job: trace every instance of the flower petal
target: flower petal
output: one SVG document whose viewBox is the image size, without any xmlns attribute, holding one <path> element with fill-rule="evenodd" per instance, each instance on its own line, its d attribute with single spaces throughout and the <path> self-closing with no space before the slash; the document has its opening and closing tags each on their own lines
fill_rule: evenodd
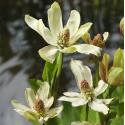
<svg viewBox="0 0 125 125">
<path fill-rule="evenodd" d="M 73 102 L 79 99 L 78 97 L 69 97 L 63 96 L 58 99 L 60 101 Z"/>
<path fill-rule="evenodd" d="M 62 30 L 63 29 L 62 20 L 62 15 L 60 7 L 58 3 L 56 2 L 54 2 L 51 6 L 51 7 L 48 11 L 48 20 L 50 29 L 53 35 L 53 36 L 57 37 Z"/>
<path fill-rule="evenodd" d="M 40 57 L 46 61 L 52 63 L 53 63 L 56 57 L 56 54 L 58 50 L 57 47 L 49 45 L 48 46 L 44 46 L 46 47 L 40 49 L 39 52 Z"/>
<path fill-rule="evenodd" d="M 45 102 L 46 100 L 47 98 L 48 100 L 49 91 L 50 87 L 48 83 L 49 82 L 43 82 L 39 89 L 38 88 L 37 94 L 42 101 Z"/>
<path fill-rule="evenodd" d="M 25 21 L 30 28 L 31 28 L 41 35 L 47 43 L 55 46 L 58 45 L 55 43 L 57 43 L 55 38 L 53 36 L 49 29 L 46 27 L 45 26 L 42 20 L 43 19 L 40 19 L 38 20 L 28 15 L 25 15 Z"/>
<path fill-rule="evenodd" d="M 80 95 L 80 93 L 74 92 L 65 92 L 63 93 L 65 96 L 72 97 L 79 97 Z"/>
<path fill-rule="evenodd" d="M 58 107 L 54 108 L 53 108 L 48 111 L 47 114 L 48 117 L 51 118 L 55 117 L 61 113 L 63 109 L 63 106 Z"/>
<path fill-rule="evenodd" d="M 72 106 L 75 107 L 84 105 L 88 103 L 88 101 L 84 99 L 80 98 L 72 102 Z"/>
<path fill-rule="evenodd" d="M 34 107 L 34 103 L 36 99 L 35 96 L 34 91 L 30 88 L 26 88 L 25 92 L 25 96 L 30 107 L 33 108 Z"/>
<path fill-rule="evenodd" d="M 54 101 L 54 97 L 51 97 L 48 99 L 47 100 L 45 103 L 45 108 L 50 108 L 52 105 Z"/>
<path fill-rule="evenodd" d="M 110 104 L 113 99 L 114 98 L 110 99 L 96 99 L 96 101 L 107 105 Z"/>
<path fill-rule="evenodd" d="M 98 83 L 98 86 L 94 89 L 94 93 L 96 97 L 97 96 L 101 94 L 107 89 L 108 85 L 107 83 L 106 83 L 102 80 L 101 79 Z"/>
<path fill-rule="evenodd" d="M 20 104 L 17 100 L 13 100 L 12 99 L 11 104 L 14 106 L 15 110 L 19 110 L 24 112 L 32 110 L 30 108 L 26 107 L 27 106 Z"/>
<path fill-rule="evenodd" d="M 95 100 L 96 101 L 91 101 L 93 102 L 89 103 L 89 107 L 94 110 L 98 112 L 101 112 L 106 115 L 107 113 L 108 115 L 109 108 L 104 104 Z"/>
<path fill-rule="evenodd" d="M 96 46 L 88 44 L 76 44 L 78 45 L 74 45 L 71 47 L 75 47 L 77 52 L 84 54 L 92 54 L 98 56 L 102 55 L 101 54 L 101 51 L 102 49 Z"/>
<path fill-rule="evenodd" d="M 87 32 L 88 32 L 89 28 L 90 29 L 92 25 L 93 24 L 89 22 L 81 26 L 77 32 L 75 32 L 77 33 L 73 35 L 73 38 L 72 36 L 69 42 L 69 44 L 73 44 Z"/>
<path fill-rule="evenodd" d="M 42 125 L 39 123 L 39 119 L 37 113 L 36 113 L 32 111 L 25 111 L 17 109 L 15 109 L 15 111 L 28 120 L 37 124 L 38 125 Z"/>
<path fill-rule="evenodd" d="M 70 30 L 70 37 L 72 37 L 78 30 L 80 23 L 80 15 L 78 11 L 74 10 L 72 10 L 70 14 L 70 16 L 67 23 L 66 27 Z"/>
<path fill-rule="evenodd" d="M 103 36 L 103 40 L 105 43 L 108 38 L 109 34 L 108 32 L 104 32 Z"/>
<path fill-rule="evenodd" d="M 76 48 L 74 46 L 71 46 L 67 47 L 63 48 L 65 49 L 61 49 L 59 50 L 63 53 L 72 53 L 76 52 Z"/>
<path fill-rule="evenodd" d="M 80 88 L 80 84 L 82 80 L 85 80 L 89 83 L 90 87 L 93 87 L 92 75 L 90 70 L 89 67 L 83 65 L 82 62 L 83 61 L 73 60 L 72 60 L 70 64 L 71 69 L 75 77 L 79 88 Z"/>
</svg>

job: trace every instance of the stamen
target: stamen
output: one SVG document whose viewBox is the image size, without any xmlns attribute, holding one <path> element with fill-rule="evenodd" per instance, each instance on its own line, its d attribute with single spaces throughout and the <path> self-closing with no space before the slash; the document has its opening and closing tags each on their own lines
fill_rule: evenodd
<svg viewBox="0 0 125 125">
<path fill-rule="evenodd" d="M 39 98 L 34 102 L 34 109 L 39 113 L 44 112 L 44 105 L 43 101 Z"/>
<path fill-rule="evenodd" d="M 68 28 L 64 28 L 63 30 L 59 35 L 58 41 L 58 45 L 62 48 L 67 47 L 68 46 L 68 42 L 70 38 L 70 33 Z"/>
<path fill-rule="evenodd" d="M 82 80 L 80 83 L 81 93 L 81 95 L 89 101 L 92 101 L 94 96 L 93 91 L 93 90 L 89 85 L 89 84 L 86 80 Z"/>
<path fill-rule="evenodd" d="M 92 44 L 95 45 L 101 44 L 103 41 L 103 36 L 101 34 L 97 34 L 92 41 Z"/>
<path fill-rule="evenodd" d="M 82 80 L 80 83 L 80 85 L 81 89 L 85 90 L 90 89 L 88 82 L 86 80 Z"/>
</svg>

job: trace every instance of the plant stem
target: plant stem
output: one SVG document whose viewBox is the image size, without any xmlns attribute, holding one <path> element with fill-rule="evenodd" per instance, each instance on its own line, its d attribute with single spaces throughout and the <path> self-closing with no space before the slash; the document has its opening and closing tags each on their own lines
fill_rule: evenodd
<svg viewBox="0 0 125 125">
<path fill-rule="evenodd" d="M 96 56 L 95 59 L 95 65 L 96 71 L 95 82 L 97 86 L 99 79 L 99 60 Z"/>
<path fill-rule="evenodd" d="M 85 117 L 85 121 L 88 121 L 88 116 L 89 110 L 88 103 L 86 106 L 86 112 Z"/>
<path fill-rule="evenodd" d="M 95 85 L 98 86 L 99 76 L 99 58 L 97 57 L 95 57 L 95 66 L 96 70 L 95 79 Z M 103 125 L 103 115 L 99 113 L 100 124 Z"/>
<path fill-rule="evenodd" d="M 63 61 L 63 55 L 60 51 L 58 54 L 60 55 L 58 55 L 59 57 L 57 61 L 59 63 L 58 66 L 57 72 L 53 82 L 54 83 L 52 89 L 53 96 L 56 98 L 58 91 L 57 93 L 58 89 L 57 88 L 59 87 L 58 82 L 60 74 L 62 69 Z"/>
</svg>

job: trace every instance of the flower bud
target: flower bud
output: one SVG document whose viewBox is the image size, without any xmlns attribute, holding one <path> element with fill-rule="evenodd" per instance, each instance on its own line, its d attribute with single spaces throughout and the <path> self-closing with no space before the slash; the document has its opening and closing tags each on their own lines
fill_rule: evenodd
<svg viewBox="0 0 125 125">
<path fill-rule="evenodd" d="M 101 47 L 100 46 L 102 43 L 104 46 L 103 37 L 101 34 L 97 34 L 93 39 L 91 42 L 93 45 Z"/>
<path fill-rule="evenodd" d="M 123 17 L 120 22 L 120 31 L 123 36 L 124 36 L 124 17 Z"/>
</svg>

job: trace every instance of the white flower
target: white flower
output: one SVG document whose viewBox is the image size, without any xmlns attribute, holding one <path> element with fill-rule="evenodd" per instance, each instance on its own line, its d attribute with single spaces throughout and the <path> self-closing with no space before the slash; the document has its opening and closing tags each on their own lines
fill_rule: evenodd
<svg viewBox="0 0 125 125">
<path fill-rule="evenodd" d="M 63 53 L 72 53 L 77 52 L 87 54 L 93 54 L 99 57 L 101 49 L 98 47 L 92 45 L 86 44 L 75 44 L 77 40 L 81 38 L 81 36 L 89 30 L 92 24 L 90 22 L 80 26 L 80 15 L 78 11 L 74 10 L 72 10 L 69 18 L 67 23 L 63 28 L 62 19 L 62 15 L 60 7 L 58 3 L 56 2 L 54 2 L 51 6 L 51 7 L 48 11 L 48 20 L 49 28 L 46 27 L 41 19 L 38 20 L 28 15 L 25 16 L 25 21 L 27 24 L 27 25 L 40 34 L 49 45 L 39 50 L 39 53 L 42 58 L 47 61 L 51 63 L 53 63 L 55 59 L 56 55 L 57 52 L 59 51 Z"/>
<path fill-rule="evenodd" d="M 15 108 L 15 111 L 19 113 L 19 114 L 23 116 L 30 121 L 39 121 L 37 122 L 43 124 L 45 122 L 50 118 L 52 118 L 56 116 L 61 112 L 63 108 L 62 106 L 55 108 L 49 108 L 52 106 L 54 99 L 54 97 L 48 97 L 49 93 L 49 84 L 46 82 L 44 82 L 42 83 L 35 96 L 34 91 L 30 88 L 26 88 L 25 94 L 27 101 L 29 105 L 29 107 L 25 106 L 21 104 L 17 101 L 16 100 L 12 100 L 12 104 Z"/>
<path fill-rule="evenodd" d="M 81 61 L 76 60 L 72 60 L 71 63 L 71 69 L 73 73 L 75 76 L 77 83 L 78 86 L 80 90 L 80 93 L 74 92 L 64 92 L 64 94 L 65 96 L 60 97 L 59 100 L 71 102 L 73 107 L 84 105 L 88 103 L 88 106 L 92 109 L 96 111 L 101 112 L 104 114 L 107 114 L 109 110 L 109 109 L 106 105 L 110 103 L 113 100 L 111 99 L 97 99 L 97 96 L 101 94 L 105 91 L 108 86 L 108 84 L 107 84 L 102 80 L 101 79 L 98 83 L 98 85 L 94 90 L 93 85 L 93 83 L 91 71 L 90 71 L 89 67 L 83 65 Z"/>
</svg>

